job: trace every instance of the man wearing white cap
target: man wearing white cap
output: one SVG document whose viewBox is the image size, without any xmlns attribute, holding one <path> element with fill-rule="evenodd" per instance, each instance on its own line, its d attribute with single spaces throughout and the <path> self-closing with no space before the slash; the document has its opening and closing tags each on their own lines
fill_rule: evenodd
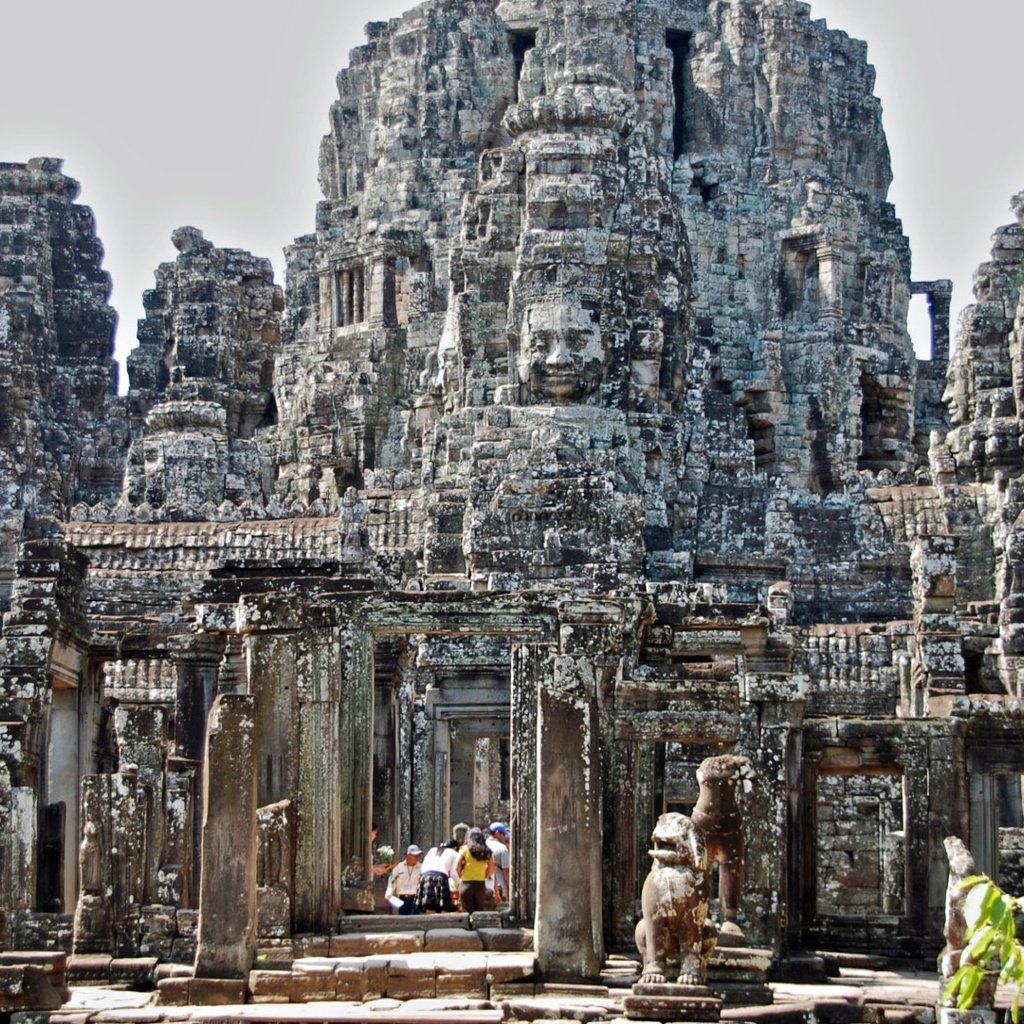
<svg viewBox="0 0 1024 1024">
<path fill-rule="evenodd" d="M 510 863 L 510 852 L 506 843 L 509 837 L 509 830 L 506 824 L 499 821 L 491 822 L 489 827 L 490 837 L 486 840 L 486 844 L 492 851 L 496 866 L 496 870 L 492 878 L 488 880 L 488 888 L 493 887 L 494 896 L 496 903 L 504 903 L 510 899 L 511 874 Z"/>
<path fill-rule="evenodd" d="M 423 851 L 415 844 L 411 844 L 407 849 L 405 860 L 396 865 L 389 878 L 385 895 L 388 902 L 399 915 L 412 915 L 417 913 L 415 901 L 419 885 L 421 872 L 420 859 Z"/>
</svg>

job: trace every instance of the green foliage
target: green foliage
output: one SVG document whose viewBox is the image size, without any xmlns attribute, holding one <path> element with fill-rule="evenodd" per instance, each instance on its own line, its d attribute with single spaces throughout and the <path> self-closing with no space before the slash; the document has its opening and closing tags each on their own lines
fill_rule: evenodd
<svg viewBox="0 0 1024 1024">
<path fill-rule="evenodd" d="M 1006 893 L 986 875 L 974 875 L 963 880 L 959 887 L 967 891 L 964 912 L 967 929 L 959 967 L 945 988 L 943 995 L 944 1001 L 955 997 L 957 1009 L 970 1009 L 986 980 L 995 978 L 998 983 L 1017 986 L 1011 1010 L 1014 1024 L 1019 1024 L 1019 1012 L 1024 981 L 1024 949 L 1016 933 L 1015 911 L 1024 911 L 1024 899 Z"/>
</svg>

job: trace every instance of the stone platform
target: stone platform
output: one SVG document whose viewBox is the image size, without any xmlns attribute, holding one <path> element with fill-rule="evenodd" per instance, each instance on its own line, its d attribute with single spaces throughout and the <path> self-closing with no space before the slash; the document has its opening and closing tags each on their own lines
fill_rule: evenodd
<svg viewBox="0 0 1024 1024">
<path fill-rule="evenodd" d="M 715 1022 L 719 1020 L 722 1003 L 705 985 L 663 983 L 659 984 L 639 984 L 634 986 L 631 993 L 622 999 L 626 1018 L 635 1021 L 664 1021 Z"/>
</svg>

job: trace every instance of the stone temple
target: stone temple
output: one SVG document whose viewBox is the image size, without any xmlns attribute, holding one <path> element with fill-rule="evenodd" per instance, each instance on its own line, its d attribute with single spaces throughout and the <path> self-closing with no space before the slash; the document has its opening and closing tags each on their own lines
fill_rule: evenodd
<svg viewBox="0 0 1024 1024">
<path fill-rule="evenodd" d="M 427 0 L 401 18 L 374 24 L 342 73 L 320 152 L 315 230 L 287 248 L 287 283 L 275 284 L 269 262 L 182 227 L 145 300 L 125 398 L 117 396 L 110 287 L 92 217 L 56 158 L 0 165 L 0 949 L 48 949 L 192 963 L 212 977 L 244 977 L 255 952 L 330 933 L 358 908 L 370 876 L 372 823 L 394 848 L 437 843 L 457 822 L 509 821 L 514 867 L 510 920 L 531 927 L 538 966 L 548 976 L 595 978 L 607 953 L 632 942 L 652 827 L 661 812 L 693 808 L 698 764 L 711 755 L 745 755 L 756 774 L 739 923 L 749 943 L 777 953 L 809 947 L 930 955 L 941 945 L 947 834 L 964 836 L 982 869 L 1018 889 L 1024 878 L 1021 777 L 1024 767 L 1024 193 L 981 268 L 950 359 L 950 281 L 912 281 L 909 242 L 887 197 L 891 168 L 865 45 L 815 19 L 798 0 Z M 928 296 L 932 357 L 917 359 L 905 323 L 913 294 Z"/>
</svg>

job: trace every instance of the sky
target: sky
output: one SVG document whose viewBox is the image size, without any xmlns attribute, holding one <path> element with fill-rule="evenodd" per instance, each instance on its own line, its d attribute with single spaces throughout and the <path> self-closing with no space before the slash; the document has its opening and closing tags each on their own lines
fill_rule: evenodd
<svg viewBox="0 0 1024 1024">
<path fill-rule="evenodd" d="M 413 5 L 411 0 L 177 0 L 173 5 L 147 0 L 0 0 L 0 162 L 23 162 L 33 156 L 62 157 L 65 172 L 82 183 L 80 201 L 92 207 L 114 285 L 112 300 L 119 313 L 117 352 L 125 388 L 124 357 L 134 345 L 142 297 L 158 264 L 176 256 L 169 235 L 179 225 L 194 224 L 216 245 L 243 248 L 271 259 L 283 285 L 285 244 L 313 229 L 317 199 L 317 150 L 336 91 L 335 77 L 353 47 L 363 43 L 365 22 L 395 17 Z M 1017 0 L 813 0 L 811 15 L 868 42 L 868 58 L 875 68 L 895 177 L 890 196 L 911 240 L 915 280 L 954 279 L 954 314 L 971 299 L 971 274 L 989 256 L 991 231 L 1010 220 L 1009 197 L 1024 188 L 1024 135 L 1020 123 L 1024 45 L 1024 3 Z M 921 338 L 922 297 L 911 330 Z"/>
</svg>

